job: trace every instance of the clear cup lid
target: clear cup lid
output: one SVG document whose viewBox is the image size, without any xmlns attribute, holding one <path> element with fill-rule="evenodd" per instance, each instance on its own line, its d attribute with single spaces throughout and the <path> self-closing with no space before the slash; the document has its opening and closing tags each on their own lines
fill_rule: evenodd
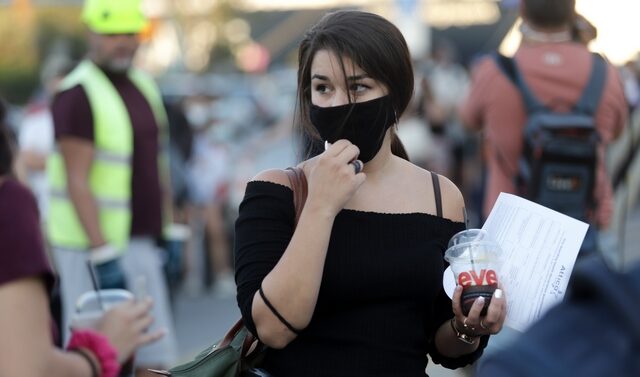
<svg viewBox="0 0 640 377">
<path fill-rule="evenodd" d="M 447 250 L 445 253 L 445 260 L 451 263 L 460 258 L 467 258 L 471 257 L 475 259 L 495 259 L 499 254 L 501 250 L 499 245 L 495 241 L 484 229 L 468 229 L 456 233 L 449 241 Z"/>
<path fill-rule="evenodd" d="M 450 248 L 457 245 L 461 245 L 471 243 L 479 243 L 484 242 L 495 243 L 495 242 L 484 229 L 466 229 L 455 234 L 450 240 L 448 244 L 448 248 Z"/>
<path fill-rule="evenodd" d="M 104 305 L 104 309 L 107 309 L 112 306 L 121 302 L 134 299 L 134 295 L 130 291 L 122 289 L 105 289 L 99 291 L 100 296 L 99 299 L 96 291 L 87 291 L 80 296 L 76 302 L 76 312 L 95 311 L 102 311 L 100 304 Z"/>
</svg>

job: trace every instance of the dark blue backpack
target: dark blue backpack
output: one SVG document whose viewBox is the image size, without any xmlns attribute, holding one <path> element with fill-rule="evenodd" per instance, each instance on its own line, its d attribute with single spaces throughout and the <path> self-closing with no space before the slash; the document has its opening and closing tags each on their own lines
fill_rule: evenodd
<svg viewBox="0 0 640 377">
<path fill-rule="evenodd" d="M 636 264 L 635 268 L 626 273 L 610 271 L 599 256 L 581 260 L 574 270 L 565 301 L 553 308 L 506 349 L 483 358 L 480 362 L 476 377 L 566 377 L 570 376 L 591 377 L 640 377 L 640 291 L 640 264 Z"/>
<path fill-rule="evenodd" d="M 503 72 L 519 90 L 526 108 L 527 116 L 523 137 L 523 153 L 518 165 L 516 184 L 518 195 L 575 218 L 586 221 L 588 213 L 595 207 L 594 190 L 599 136 L 596 128 L 595 115 L 603 90 L 606 77 L 606 63 L 600 55 L 593 54 L 593 67 L 590 79 L 577 104 L 568 112 L 555 112 L 537 99 L 526 83 L 517 66 L 516 61 L 496 53 L 495 60 Z M 498 150 L 498 157 L 503 168 L 510 166 Z"/>
</svg>

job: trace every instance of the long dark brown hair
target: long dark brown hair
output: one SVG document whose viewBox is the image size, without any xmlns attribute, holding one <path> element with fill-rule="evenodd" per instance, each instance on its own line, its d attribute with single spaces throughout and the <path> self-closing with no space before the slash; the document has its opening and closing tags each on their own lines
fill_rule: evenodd
<svg viewBox="0 0 640 377">
<path fill-rule="evenodd" d="M 309 111 L 311 100 L 311 66 L 316 53 L 320 50 L 328 50 L 340 57 L 349 58 L 353 64 L 359 66 L 371 78 L 381 83 L 387 88 L 397 120 L 403 114 L 413 94 L 414 82 L 413 69 L 410 55 L 406 42 L 401 33 L 392 23 L 377 15 L 371 13 L 350 10 L 328 13 L 316 24 L 308 30 L 300 44 L 298 55 L 297 124 L 301 129 L 304 152 L 305 159 L 321 152 L 321 141 L 309 118 Z M 408 156 L 404 147 L 393 129 L 391 147 L 393 154 L 408 160 Z M 345 67 L 341 65 L 345 82 L 347 82 Z"/>
</svg>

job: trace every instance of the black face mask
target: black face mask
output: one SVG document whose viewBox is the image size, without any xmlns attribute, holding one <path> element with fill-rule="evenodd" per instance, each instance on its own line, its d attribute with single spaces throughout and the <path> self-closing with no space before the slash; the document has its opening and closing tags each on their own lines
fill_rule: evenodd
<svg viewBox="0 0 640 377">
<path fill-rule="evenodd" d="M 376 99 L 365 102 L 348 104 L 334 107 L 320 107 L 312 104 L 310 108 L 310 120 L 318 131 L 322 139 L 332 143 L 340 139 L 346 139 L 357 146 L 360 150 L 359 160 L 365 163 L 373 159 L 382 146 L 386 132 L 396 121 L 395 114 L 389 96 L 387 95 Z"/>
</svg>

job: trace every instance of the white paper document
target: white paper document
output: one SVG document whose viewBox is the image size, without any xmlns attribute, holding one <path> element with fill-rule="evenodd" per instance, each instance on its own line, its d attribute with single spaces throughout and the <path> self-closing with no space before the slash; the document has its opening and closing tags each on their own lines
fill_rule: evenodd
<svg viewBox="0 0 640 377">
<path fill-rule="evenodd" d="M 483 227 L 497 242 L 501 246 L 502 254 L 499 278 L 505 288 L 507 300 L 507 316 L 505 324 L 522 332 L 550 308 L 562 300 L 581 245 L 588 228 L 588 224 L 511 194 L 501 193 Z"/>
<path fill-rule="evenodd" d="M 502 251 L 500 262 L 499 279 L 505 289 L 507 300 L 507 316 L 505 325 L 522 332 L 549 309 L 562 300 L 581 245 L 588 228 L 587 224 L 512 194 L 501 193 L 483 227 L 501 247 Z M 443 281 L 446 290 L 451 292 L 456 283 L 449 268 L 445 273 Z"/>
</svg>

